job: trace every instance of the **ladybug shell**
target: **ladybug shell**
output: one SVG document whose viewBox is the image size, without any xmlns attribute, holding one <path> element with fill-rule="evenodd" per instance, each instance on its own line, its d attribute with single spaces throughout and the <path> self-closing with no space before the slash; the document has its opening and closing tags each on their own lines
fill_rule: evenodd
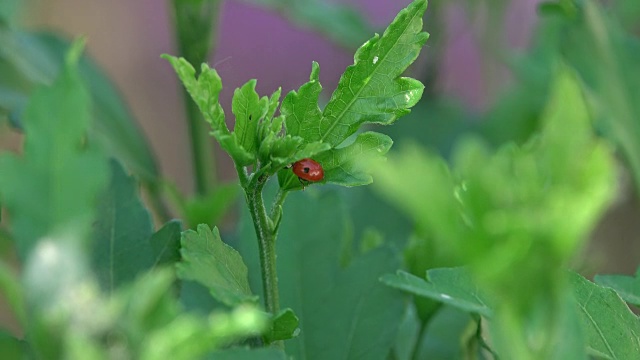
<svg viewBox="0 0 640 360">
<path fill-rule="evenodd" d="M 292 169 L 294 174 L 300 178 L 309 181 L 314 182 L 322 180 L 324 177 L 324 171 L 321 164 L 309 158 L 305 158 L 294 163 Z"/>
</svg>

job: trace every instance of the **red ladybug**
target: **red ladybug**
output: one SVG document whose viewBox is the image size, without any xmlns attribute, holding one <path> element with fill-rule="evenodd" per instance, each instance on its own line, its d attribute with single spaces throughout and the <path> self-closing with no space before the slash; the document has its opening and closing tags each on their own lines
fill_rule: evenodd
<svg viewBox="0 0 640 360">
<path fill-rule="evenodd" d="M 292 169 L 294 174 L 298 176 L 302 180 L 313 182 L 321 181 L 324 177 L 324 171 L 321 164 L 309 158 L 305 158 L 294 163 Z"/>
</svg>

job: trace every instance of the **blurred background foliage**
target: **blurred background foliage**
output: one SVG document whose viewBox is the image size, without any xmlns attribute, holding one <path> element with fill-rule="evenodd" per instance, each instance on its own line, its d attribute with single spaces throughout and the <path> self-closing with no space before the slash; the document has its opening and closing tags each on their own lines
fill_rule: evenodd
<svg viewBox="0 0 640 360">
<path fill-rule="evenodd" d="M 487 288 L 512 299 L 513 283 L 531 279 L 531 285 L 557 289 L 556 298 L 539 301 L 516 296 L 511 308 L 502 308 L 502 320 L 525 318 L 523 309 L 564 309 L 566 282 L 561 270 L 569 265 L 585 274 L 619 272 L 633 274 L 640 260 L 637 193 L 640 188 L 640 46 L 640 3 L 634 1 L 434 0 L 429 3 L 424 28 L 431 36 L 419 60 L 408 73 L 426 84 L 423 99 L 406 118 L 382 130 L 396 142 L 378 186 L 347 189 L 313 188 L 292 196 L 286 206 L 278 247 L 283 302 L 298 312 L 306 332 L 286 343 L 288 354 L 333 359 L 348 348 L 344 334 L 325 325 L 328 316 L 345 325 L 358 320 L 345 305 L 361 299 L 370 323 L 357 329 L 362 339 L 377 339 L 370 351 L 393 348 L 393 359 L 423 358 L 424 354 L 440 354 L 441 358 L 461 358 L 466 353 L 486 354 L 472 327 L 482 322 L 455 307 L 418 297 L 407 307 L 391 288 L 373 286 L 379 277 L 401 268 L 422 279 L 429 268 L 475 263 Z M 104 305 L 103 321 L 94 326 L 73 318 L 67 305 L 58 310 L 39 307 L 59 304 L 28 304 L 45 313 L 33 330 L 35 339 L 45 339 L 60 322 L 77 325 L 64 341 L 76 354 L 97 353 L 106 344 L 113 357 L 123 352 L 160 359 L 163 353 L 147 344 L 134 349 L 125 341 L 147 334 L 166 340 L 181 332 L 194 334 L 193 344 L 205 338 L 211 348 L 193 350 L 203 353 L 265 330 L 267 320 L 254 309 L 229 310 L 208 296 L 208 289 L 189 281 L 173 282 L 175 275 L 170 269 L 145 278 L 135 276 L 178 260 L 179 232 L 202 223 L 220 226 L 223 240 L 237 247 L 247 263 L 253 293 L 261 294 L 254 237 L 248 215 L 235 206 L 240 200 L 231 163 L 212 142 L 192 103 L 186 101 L 169 66 L 158 55 L 173 52 L 195 63 L 207 61 L 219 70 L 225 87 L 220 101 L 229 113 L 232 90 L 251 78 L 258 78 L 258 92 L 269 93 L 281 85 L 285 93 L 306 81 L 310 61 L 320 62 L 326 100 L 358 46 L 390 21 L 409 2 L 265 0 L 230 1 L 200 0 L 147 1 L 5 0 L 0 3 L 0 148 L 14 150 L 21 148 L 26 104 L 38 87 L 53 84 L 62 72 L 75 72 L 65 59 L 72 37 L 87 36 L 87 54 L 77 58 L 77 72 L 92 104 L 86 141 L 101 159 L 89 168 L 77 167 L 77 171 L 93 178 L 103 197 L 95 224 L 81 219 L 75 234 L 44 234 L 81 239 L 92 226 L 97 245 L 55 251 L 82 251 L 88 263 L 67 264 L 69 277 L 51 280 L 55 285 L 82 287 L 84 306 Z M 444 227 L 454 224 L 444 209 L 455 206 L 437 196 L 457 185 L 444 180 L 449 171 L 477 182 L 502 210 L 509 208 L 498 200 L 503 192 L 527 193 L 528 183 L 519 183 L 509 164 L 539 156 L 560 176 L 606 182 L 614 171 L 604 159 L 587 171 L 580 165 L 587 162 L 590 141 L 575 147 L 586 124 L 554 130 L 557 154 L 529 154 L 549 116 L 560 123 L 575 116 L 570 110 L 588 112 L 600 146 L 611 146 L 618 160 L 616 196 L 593 184 L 561 184 L 557 194 L 522 200 L 537 205 L 557 201 L 558 208 L 533 207 L 528 214 L 543 214 L 549 218 L 508 221 L 534 234 L 541 222 L 558 232 L 587 236 L 594 227 L 590 243 L 556 244 L 538 248 L 534 263 L 492 251 L 492 237 L 478 230 L 476 247 L 465 247 L 458 238 L 467 238 Z M 11 240 L 22 236 L 35 243 L 37 235 L 18 233 L 19 215 L 11 215 L 12 232 L 4 212 L 0 237 L 3 289 L 20 289 L 14 274 L 19 268 L 28 289 L 41 286 L 25 256 L 43 249 L 16 249 Z M 0 313 L 3 332 L 0 346 L 21 350 L 23 333 L 26 315 L 20 304 L 35 295 L 16 290 L 3 293 L 11 311 Z M 116 231 L 123 252 L 105 256 L 101 237 Z M 468 211 L 477 215 L 490 211 L 490 203 L 479 194 Z M 584 223 L 562 224 L 565 212 L 582 212 Z M 133 307 L 136 291 L 150 292 L 148 303 Z M 58 355 L 55 341 L 43 340 L 44 355 Z M 517 279 L 504 276 L 516 262 L 524 268 Z M 41 221 L 57 226 L 64 221 L 44 213 Z M 192 315 L 214 311 L 226 311 L 206 319 Z M 334 353 L 322 353 L 326 343 L 336 344 Z M 518 253 L 508 239 L 498 245 Z M 228 358 L 242 358 L 244 350 L 237 350 Z M 160 296 L 167 291 L 175 291 L 176 299 Z M 144 189 L 143 200 L 137 198 L 138 183 Z M 2 206 L 11 206 L 5 189 Z M 454 337 L 463 344 L 436 340 Z M 259 356 L 280 358 L 280 351 Z M 89 267 L 95 271 L 95 277 L 85 277 Z M 42 209 L 57 209 L 54 200 Z M 176 354 L 186 359 L 195 354 Z M 590 203 L 592 213 L 583 213 Z M 58 247 L 67 241 L 52 241 Z"/>
</svg>

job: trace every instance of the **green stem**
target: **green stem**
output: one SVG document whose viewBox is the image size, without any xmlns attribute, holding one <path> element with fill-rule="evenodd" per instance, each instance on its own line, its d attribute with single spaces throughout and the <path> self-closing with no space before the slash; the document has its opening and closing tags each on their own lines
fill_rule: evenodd
<svg viewBox="0 0 640 360">
<path fill-rule="evenodd" d="M 273 226 L 267 214 L 262 195 L 262 191 L 268 177 L 263 175 L 253 178 L 245 189 L 247 201 L 254 225 L 256 233 L 258 239 L 260 263 L 263 283 L 265 308 L 268 312 L 275 315 L 280 311 L 279 300 L 278 283 L 276 267 L 275 238 L 275 233 L 272 228 Z"/>
<path fill-rule="evenodd" d="M 282 211 L 283 213 L 282 207 L 285 199 L 288 194 L 288 190 L 283 190 L 280 188 L 277 194 L 271 209 L 270 216 L 271 222 L 273 225 L 273 229 L 274 239 L 277 235 L 282 217 Z"/>
<path fill-rule="evenodd" d="M 192 64 L 199 64 L 206 61 L 214 50 L 220 1 L 216 0 L 207 1 L 201 0 L 173 0 L 174 20 L 178 47 L 182 56 Z M 215 185 L 216 176 L 215 171 L 215 160 L 213 144 L 209 136 L 208 125 L 204 122 L 199 110 L 184 88 L 183 93 L 191 146 L 191 152 L 195 181 L 195 187 L 198 194 L 203 195 L 208 193 Z"/>
<path fill-rule="evenodd" d="M 209 135 L 208 125 L 202 117 L 197 106 L 188 93 L 183 88 L 183 95 L 185 103 L 187 117 L 187 121 L 191 147 L 191 152 L 195 181 L 195 189 L 198 194 L 203 195 L 207 194 L 215 185 L 216 174 L 215 173 L 215 160 L 213 144 Z"/>
</svg>

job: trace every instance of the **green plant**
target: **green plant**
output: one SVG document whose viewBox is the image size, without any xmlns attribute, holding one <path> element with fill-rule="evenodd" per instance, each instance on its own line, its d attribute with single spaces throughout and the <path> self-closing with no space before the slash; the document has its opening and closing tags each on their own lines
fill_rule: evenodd
<svg viewBox="0 0 640 360">
<path fill-rule="evenodd" d="M 223 86 L 216 71 L 203 64 L 199 76 L 195 78 L 195 69 L 186 60 L 165 56 L 171 63 L 191 96 L 212 128 L 212 134 L 234 162 L 258 238 L 265 307 L 273 315 L 280 313 L 275 247 L 277 231 L 282 218 L 282 206 L 289 192 L 303 187 L 286 166 L 305 158 L 313 158 L 321 164 L 325 173 L 323 182 L 349 186 L 365 185 L 371 182 L 370 169 L 373 160 L 384 155 L 392 144 L 390 137 L 374 132 L 360 133 L 351 144 L 339 147 L 365 123 L 391 124 L 419 100 L 424 86 L 416 80 L 398 77 L 414 61 L 427 38 L 427 34 L 422 32 L 422 15 L 426 8 L 426 1 L 416 1 L 399 15 L 381 37 L 375 36 L 356 52 L 354 64 L 347 69 L 331 99 L 322 112 L 318 106 L 318 99 L 321 89 L 318 64 L 314 63 L 309 81 L 296 92 L 292 91 L 283 100 L 279 116 L 274 116 L 279 104 L 280 88 L 269 97 L 260 97 L 255 91 L 256 80 L 252 80 L 234 92 L 232 110 L 235 116 L 234 132 L 230 132 L 225 123 L 224 113 L 217 97 Z M 268 213 L 262 195 L 267 180 L 277 174 L 280 188 Z"/>
<path fill-rule="evenodd" d="M 115 91 L 83 52 L 82 39 L 70 45 L 54 36 L 21 32 L 5 17 L 17 8 L 15 0 L 0 6 L 0 115 L 25 133 L 21 154 L 0 153 L 0 201 L 6 212 L 0 228 L 0 289 L 21 329 L 0 331 L 0 352 L 4 358 L 83 359 L 432 359 L 635 359 L 640 353 L 640 323 L 627 304 L 639 305 L 638 276 L 597 275 L 594 283 L 570 270 L 587 237 L 616 194 L 616 149 L 635 175 L 635 71 L 619 72 L 635 59 L 636 46 L 629 19 L 616 16 L 631 5 L 614 5 L 609 14 L 592 1 L 560 1 L 541 5 L 541 25 L 532 54 L 513 62 L 520 81 L 484 115 L 485 122 L 465 129 L 466 113 L 441 95 L 419 102 L 424 86 L 417 80 L 401 77 L 428 39 L 421 27 L 427 1 L 416 0 L 400 13 L 382 36 L 375 36 L 361 47 L 323 110 L 320 106 L 319 64 L 313 62 L 309 81 L 280 100 L 281 89 L 260 98 L 253 79 L 235 91 L 231 107 L 235 122 L 231 132 L 218 99 L 223 83 L 215 70 L 203 63 L 211 49 L 218 1 L 173 0 L 182 58 L 165 55 L 183 83 L 193 146 L 197 193 L 189 199 L 161 177 L 152 156 Z M 209 160 L 207 136 L 211 135 L 234 161 L 246 206 L 241 208 L 236 234 L 214 226 L 236 196 L 238 184 L 219 185 Z M 289 165 L 310 157 L 323 166 L 324 178 L 314 183 L 300 180 Z M 384 162 L 393 140 L 405 138 L 407 131 L 421 143 L 441 151 L 445 157 L 407 141 Z M 137 186 L 142 183 L 160 224 L 156 227 Z M 169 196 L 183 220 L 170 220 L 163 196 Z M 389 125 L 405 114 L 408 119 L 386 128 L 387 135 L 370 130 L 376 124 Z M 596 57 L 585 58 L 584 38 L 597 45 Z M 291 16 L 319 18 L 296 3 Z M 429 84 L 428 95 L 437 95 L 437 87 Z M 330 30 L 339 39 L 342 24 Z M 347 14 L 336 10 L 335 23 Z"/>
</svg>

